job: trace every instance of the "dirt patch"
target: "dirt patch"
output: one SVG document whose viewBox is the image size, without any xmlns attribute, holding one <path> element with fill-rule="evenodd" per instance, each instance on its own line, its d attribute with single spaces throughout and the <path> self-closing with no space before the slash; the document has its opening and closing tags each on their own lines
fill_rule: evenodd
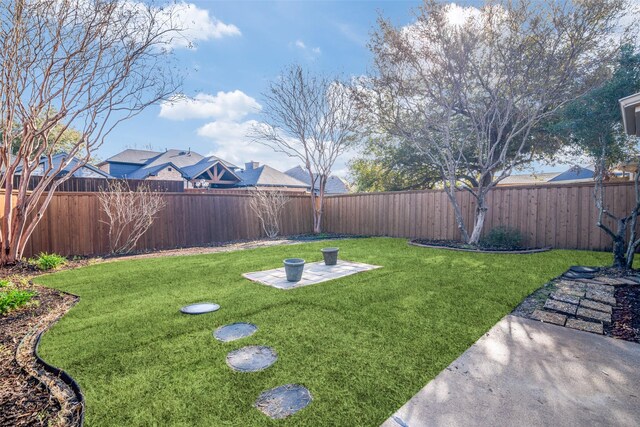
<svg viewBox="0 0 640 427">
<path fill-rule="evenodd" d="M 59 394 L 41 377 L 33 372 L 35 361 L 31 346 L 23 345 L 18 352 L 20 344 L 26 336 L 38 329 L 47 327 L 65 313 L 76 301 L 75 297 L 50 289 L 38 286 L 23 286 L 38 293 L 28 305 L 0 317 L 0 426 L 58 426 L 71 424 L 69 409 Z"/>
</svg>

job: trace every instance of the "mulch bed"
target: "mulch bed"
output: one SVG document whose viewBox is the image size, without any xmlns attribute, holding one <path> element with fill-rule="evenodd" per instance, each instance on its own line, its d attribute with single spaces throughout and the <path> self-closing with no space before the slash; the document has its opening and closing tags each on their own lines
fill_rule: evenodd
<svg viewBox="0 0 640 427">
<path fill-rule="evenodd" d="M 69 425 L 70 421 L 58 395 L 52 394 L 51 390 L 26 370 L 24 360 L 34 360 L 31 347 L 22 349 L 24 353 L 19 355 L 22 365 L 15 359 L 18 348 L 24 337 L 41 322 L 46 323 L 67 311 L 76 301 L 76 297 L 43 287 L 31 285 L 27 288 L 38 292 L 28 305 L 8 313 L 0 318 L 0 426 L 44 426 Z M 5 277 L 10 274 L 6 269 L 1 274 Z M 21 268 L 17 267 L 12 270 L 13 274 Z"/>
<path fill-rule="evenodd" d="M 640 286 L 623 286 L 616 289 L 615 295 L 617 306 L 613 308 L 612 319 L 612 325 L 609 332 L 612 337 L 640 343 Z"/>
<path fill-rule="evenodd" d="M 410 240 L 410 244 L 421 246 L 448 249 L 471 252 L 488 253 L 512 253 L 516 254 L 523 253 L 535 253 L 549 250 L 551 248 L 520 248 L 512 247 L 508 248 L 502 247 L 480 247 L 453 240 L 444 240 L 418 239 Z"/>
</svg>

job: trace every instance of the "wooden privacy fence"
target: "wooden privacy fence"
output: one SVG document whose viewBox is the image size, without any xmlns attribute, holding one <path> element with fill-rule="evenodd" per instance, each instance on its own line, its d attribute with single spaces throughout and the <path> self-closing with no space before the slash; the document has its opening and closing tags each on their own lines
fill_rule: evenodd
<svg viewBox="0 0 640 427">
<path fill-rule="evenodd" d="M 209 245 L 213 243 L 244 239 L 257 239 L 264 236 L 258 219 L 249 206 L 250 195 L 241 195 L 165 193 L 167 205 L 158 215 L 152 226 L 137 244 L 136 250 L 155 250 L 181 247 Z M 90 255 L 105 254 L 109 253 L 108 227 L 103 221 L 107 218 L 102 210 L 96 193 L 58 192 L 54 196 L 43 218 L 32 235 L 25 252 L 26 257 L 43 251 L 58 253 L 64 255 Z M 281 235 L 290 235 L 309 233 L 312 229 L 312 212 L 309 196 L 292 196 L 281 218 Z"/>
<path fill-rule="evenodd" d="M 596 226 L 597 212 L 593 202 L 593 183 L 569 185 L 550 185 L 496 188 L 489 196 L 485 232 L 498 225 L 505 225 L 519 229 L 524 234 L 526 246 L 604 250 L 610 248 L 612 240 Z M 450 204 L 444 191 L 429 190 L 391 193 L 367 193 L 331 196 L 325 201 L 324 231 L 351 234 L 380 235 L 412 238 L 459 239 L 459 234 Z M 213 194 L 165 193 L 167 206 L 161 211 L 151 228 L 138 243 L 136 250 L 152 250 L 205 245 L 233 240 L 262 238 L 263 234 L 258 218 L 249 208 L 250 194 Z M 44 217 L 36 229 L 26 248 L 25 255 L 29 256 L 43 251 L 71 255 L 95 255 L 109 253 L 108 228 L 96 192 L 57 192 Z M 281 217 L 281 235 L 291 235 L 312 232 L 312 212 L 309 196 L 290 193 L 290 201 Z M 619 183 L 607 185 L 606 202 L 612 212 L 620 214 L 629 212 L 635 202 L 633 184 Z M 458 196 L 467 225 L 472 226 L 474 204 L 471 194 L 459 191 Z M 5 195 L 0 194 L 0 203 Z"/>
<path fill-rule="evenodd" d="M 593 197 L 594 183 L 583 183 L 572 185 L 550 185 L 499 187 L 493 190 L 488 197 L 488 210 L 484 229 L 485 233 L 498 225 L 514 227 L 523 232 L 526 246 L 602 250 L 611 248 L 611 239 L 596 226 L 597 214 Z M 324 225 L 327 231 L 339 233 L 437 239 L 459 239 L 460 235 L 451 205 L 444 191 L 428 190 L 420 191 L 377 193 L 366 193 L 332 196 L 326 200 Z M 606 193 L 606 204 L 614 214 L 628 213 L 635 204 L 634 186 L 629 183 L 607 184 Z M 457 194 L 470 233 L 473 223 L 474 201 L 472 195 L 464 190 Z"/>
<path fill-rule="evenodd" d="M 98 178 L 71 177 L 58 186 L 57 191 L 64 192 L 96 192 L 107 187 L 108 181 L 117 181 L 116 179 Z M 143 183 L 149 188 L 154 191 L 173 192 L 184 192 L 184 183 L 181 181 L 157 180 L 144 180 L 126 179 L 127 183 L 132 190 L 137 189 Z M 43 178 L 38 176 L 33 176 L 29 178 L 28 190 L 33 190 L 38 183 Z M 18 174 L 14 178 L 14 187 L 17 187 L 22 178 Z"/>
</svg>

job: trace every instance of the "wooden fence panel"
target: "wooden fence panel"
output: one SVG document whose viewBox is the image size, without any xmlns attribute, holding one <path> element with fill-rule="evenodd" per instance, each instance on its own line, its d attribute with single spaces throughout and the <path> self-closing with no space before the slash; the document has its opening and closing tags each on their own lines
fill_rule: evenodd
<svg viewBox="0 0 640 427">
<path fill-rule="evenodd" d="M 158 215 L 148 232 L 139 240 L 136 249 L 144 251 L 207 245 L 222 242 L 245 239 L 258 239 L 264 236 L 259 220 L 249 206 L 250 196 L 235 194 L 205 194 L 165 193 L 166 206 Z M 40 252 L 53 252 L 68 256 L 73 255 L 97 255 L 109 253 L 108 226 L 104 223 L 106 217 L 100 206 L 97 193 L 87 192 L 56 192 L 44 216 L 36 228 L 25 250 L 25 256 L 31 256 Z M 292 195 L 288 204 L 282 215 L 281 235 L 292 235 L 312 232 L 312 210 L 309 196 Z M 4 194 L 0 194 L 0 202 L 4 201 Z"/>
<path fill-rule="evenodd" d="M 488 210 L 485 225 L 485 233 L 495 226 L 504 225 L 519 229 L 524 235 L 526 245 L 534 247 L 550 246 L 556 248 L 603 250 L 611 248 L 611 240 L 596 226 L 597 214 L 593 199 L 593 183 L 581 183 L 570 185 L 548 185 L 497 187 L 488 196 Z M 445 192 L 438 190 L 353 194 L 329 196 L 326 205 L 324 228 L 329 232 L 414 238 L 419 237 L 431 239 L 459 239 L 460 235 L 451 204 Z M 634 188 L 632 183 L 613 183 L 606 186 L 606 203 L 611 211 L 617 214 L 628 213 L 635 203 Z M 468 228 L 471 233 L 475 205 L 473 198 L 468 192 L 458 192 L 457 197 Z M 608 219 L 606 224 L 615 225 Z"/>
</svg>

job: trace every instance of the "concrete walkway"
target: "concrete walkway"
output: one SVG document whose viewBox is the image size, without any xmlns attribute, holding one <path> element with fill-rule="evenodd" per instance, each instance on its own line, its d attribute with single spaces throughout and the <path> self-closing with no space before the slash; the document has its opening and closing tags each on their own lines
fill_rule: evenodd
<svg viewBox="0 0 640 427">
<path fill-rule="evenodd" d="M 382 425 L 386 427 L 449 426 L 640 426 L 640 345 L 633 343 L 508 315 L 427 385 Z"/>
</svg>

